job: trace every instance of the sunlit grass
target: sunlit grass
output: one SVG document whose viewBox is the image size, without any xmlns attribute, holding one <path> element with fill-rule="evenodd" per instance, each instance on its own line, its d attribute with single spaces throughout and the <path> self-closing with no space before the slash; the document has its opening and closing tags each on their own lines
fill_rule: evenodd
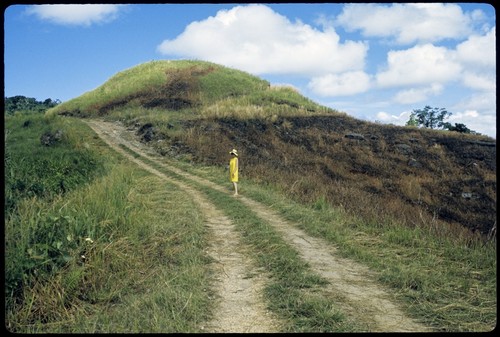
<svg viewBox="0 0 500 337">
<path fill-rule="evenodd" d="M 155 61 L 120 72 L 100 87 L 54 108 L 45 117 L 31 121 L 33 127 L 20 125 L 26 121 L 16 116 L 17 130 L 8 126 L 6 132 L 6 209 L 10 212 L 6 218 L 6 282 L 8 328 L 24 332 L 54 331 L 119 332 L 152 331 L 141 327 L 141 320 L 155 331 L 195 331 L 195 323 L 205 315 L 190 306 L 199 305 L 208 311 L 203 293 L 186 295 L 181 284 L 179 294 L 164 294 L 159 287 L 149 296 L 135 296 L 133 283 L 140 282 L 139 290 L 155 289 L 153 278 L 123 271 L 132 265 L 138 271 L 146 260 L 140 251 L 149 252 L 156 241 L 152 238 L 164 223 L 182 234 L 185 228 L 177 228 L 174 219 L 188 219 L 197 225 L 185 235 L 197 242 L 199 213 L 185 213 L 191 204 L 167 184 L 158 182 L 148 191 L 141 182 L 150 180 L 145 174 L 120 165 L 121 160 L 76 120 L 59 118 L 58 114 L 84 117 L 96 116 L 119 121 L 136 130 L 147 125 L 154 134 L 149 144 L 161 154 L 177 159 L 170 162 L 230 188 L 225 170 L 228 150 L 236 146 L 241 154 L 241 192 L 268 205 L 312 235 L 327 239 L 345 255 L 371 267 L 406 305 L 409 312 L 442 331 L 490 331 L 496 324 L 496 243 L 466 229 L 460 221 L 473 226 L 494 224 L 496 213 L 496 178 L 491 147 L 471 145 L 486 137 L 364 123 L 310 101 L 291 88 L 269 86 L 268 82 L 242 72 L 205 62 L 185 61 Z M 221 195 L 205 189 L 212 200 L 236 218 L 240 229 L 256 240 L 279 239 L 247 210 Z M 290 323 L 290 331 L 298 331 L 322 315 L 323 304 L 307 310 L 292 303 L 312 303 L 290 288 L 278 286 L 267 294 L 277 310 L 285 303 L 286 290 L 290 292 L 290 317 L 299 312 L 318 315 L 302 325 L 302 316 Z M 100 274 L 89 280 L 89 272 L 77 257 L 89 244 L 90 237 L 100 254 L 92 250 L 99 267 L 120 278 L 115 285 L 109 275 Z M 66 130 L 61 142 L 48 149 L 39 145 L 42 131 L 54 132 L 59 128 Z M 165 214 L 156 219 L 150 209 L 163 209 L 162 199 L 182 199 L 185 204 L 174 204 L 173 220 Z M 169 309 L 183 314 L 173 317 L 161 312 L 161 304 L 170 295 Z M 278 259 L 284 251 L 262 248 L 266 260 Z M 201 267 L 185 274 L 187 278 L 204 276 L 205 270 Z M 467 200 L 460 197 L 463 191 L 472 191 L 482 198 Z M 365 140 L 348 140 L 345 135 L 351 132 L 364 134 Z M 157 245 L 169 250 L 171 237 L 166 234 L 159 237 L 170 242 Z M 411 144 L 411 153 L 404 153 L 397 147 Z M 172 319 L 171 324 L 157 320 L 163 314 Z M 420 166 L 414 168 L 408 164 L 413 157 Z M 196 267 L 203 258 L 193 257 Z M 46 162 L 33 160 L 48 155 Z M 200 285 L 193 281 L 195 293 Z M 127 305 L 134 309 L 127 315 Z M 285 257 L 293 262 L 292 253 Z M 206 166 L 191 166 L 195 162 Z"/>
<path fill-rule="evenodd" d="M 100 175 L 87 184 L 61 195 L 56 195 L 51 198 L 26 197 L 18 200 L 16 210 L 5 219 L 6 303 L 6 327 L 9 331 L 19 333 L 172 332 L 198 332 L 200 322 L 205 322 L 211 313 L 209 272 L 210 264 L 204 250 L 206 243 L 202 217 L 193 201 L 174 186 L 149 175 L 130 164 L 121 164 L 118 156 L 100 143 L 92 145 L 91 150 L 106 158 L 105 166 Z M 92 143 L 95 139 L 83 131 L 81 140 Z M 74 121 L 83 130 L 89 130 L 82 122 Z"/>
<path fill-rule="evenodd" d="M 494 242 L 484 243 L 480 241 L 470 242 L 469 236 L 439 235 L 429 226 L 410 228 L 402 223 L 395 221 L 377 224 L 352 215 L 341 208 L 334 208 L 322 200 L 306 205 L 289 200 L 277 186 L 257 184 L 252 180 L 243 177 L 240 186 L 240 193 L 266 204 L 310 234 L 327 240 L 339 248 L 338 253 L 367 265 L 377 273 L 379 281 L 389 287 L 398 299 L 402 301 L 411 315 L 418 319 L 423 319 L 438 330 L 460 332 L 466 331 L 489 332 L 496 326 L 496 247 Z M 229 188 L 226 171 L 223 167 L 209 167 L 169 161 L 174 164 L 188 171 Z M 245 211 L 239 208 L 234 211 L 236 217 L 244 217 Z M 227 208 L 231 213 L 234 206 L 228 204 Z"/>
</svg>

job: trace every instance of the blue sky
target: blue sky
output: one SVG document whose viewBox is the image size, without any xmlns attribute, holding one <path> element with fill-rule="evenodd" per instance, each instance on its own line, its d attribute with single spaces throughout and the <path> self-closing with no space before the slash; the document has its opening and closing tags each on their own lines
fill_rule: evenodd
<svg viewBox="0 0 500 337">
<path fill-rule="evenodd" d="M 4 10 L 4 93 L 6 97 L 21 95 L 42 100 L 49 98 L 68 101 L 98 87 L 118 72 L 152 60 L 167 59 L 192 59 L 209 61 L 245 71 L 270 81 L 272 85 L 291 85 L 312 100 L 364 120 L 404 125 L 412 111 L 427 106 L 446 109 L 453 114 L 446 120 L 451 123 L 463 123 L 472 130 L 496 138 L 496 16 L 494 7 L 487 3 L 350 3 L 310 3 L 304 4 L 270 3 L 254 4 L 185 4 L 23 5 L 11 5 Z"/>
</svg>

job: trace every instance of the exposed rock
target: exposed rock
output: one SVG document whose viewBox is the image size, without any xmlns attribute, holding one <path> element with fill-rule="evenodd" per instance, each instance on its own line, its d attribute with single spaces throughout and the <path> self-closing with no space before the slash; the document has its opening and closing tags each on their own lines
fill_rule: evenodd
<svg viewBox="0 0 500 337">
<path fill-rule="evenodd" d="M 477 199 L 478 197 L 477 195 L 471 192 L 462 192 L 462 198 L 469 200 L 472 199 Z"/>
<path fill-rule="evenodd" d="M 155 133 L 153 125 L 151 123 L 147 123 L 140 127 L 141 128 L 137 131 L 137 135 L 141 136 L 142 140 L 146 142 L 149 142 L 153 140 L 155 135 Z"/>
<path fill-rule="evenodd" d="M 407 154 L 411 154 L 413 152 L 411 146 L 410 146 L 406 144 L 396 144 L 395 147 L 402 153 Z"/>
<path fill-rule="evenodd" d="M 496 142 L 492 142 L 478 141 L 469 141 L 469 143 L 482 146 L 494 147 L 496 146 Z"/>
<path fill-rule="evenodd" d="M 54 133 L 53 133 L 49 131 L 45 132 L 40 138 L 40 140 L 41 144 L 47 146 L 51 146 L 58 142 L 62 139 L 63 134 L 62 130 L 58 130 Z"/>
<path fill-rule="evenodd" d="M 408 166 L 418 168 L 422 167 L 421 163 L 416 160 L 417 159 L 411 158 L 408 163 Z"/>
<path fill-rule="evenodd" d="M 365 140 L 364 136 L 360 134 L 352 133 L 350 133 L 345 135 L 345 138 L 359 140 Z"/>
</svg>

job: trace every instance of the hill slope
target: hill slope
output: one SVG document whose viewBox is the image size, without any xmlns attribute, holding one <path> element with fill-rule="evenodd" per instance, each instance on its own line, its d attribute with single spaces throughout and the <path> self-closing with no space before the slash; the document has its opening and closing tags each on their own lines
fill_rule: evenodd
<svg viewBox="0 0 500 337">
<path fill-rule="evenodd" d="M 243 186 L 245 179 L 251 178 L 283 190 L 294 199 L 321 207 L 325 202 L 341 207 L 378 226 L 396 221 L 411 226 L 429 227 L 437 233 L 462 235 L 465 229 L 486 236 L 493 230 L 496 222 L 496 141 L 488 137 L 440 131 L 383 125 L 357 120 L 337 111 L 318 105 L 290 88 L 273 88 L 269 83 L 249 74 L 210 63 L 194 61 L 154 61 L 120 72 L 98 88 L 79 97 L 59 105 L 47 113 L 84 117 L 103 116 L 111 120 L 119 120 L 136 129 L 143 140 L 164 155 L 179 156 L 185 159 L 215 165 L 226 165 L 228 150 L 236 147 L 241 154 Z"/>
</svg>

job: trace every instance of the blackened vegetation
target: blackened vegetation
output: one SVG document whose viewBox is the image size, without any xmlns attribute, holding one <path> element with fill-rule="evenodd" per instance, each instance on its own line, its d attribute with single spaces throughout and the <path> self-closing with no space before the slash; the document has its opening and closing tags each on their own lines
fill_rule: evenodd
<svg viewBox="0 0 500 337">
<path fill-rule="evenodd" d="M 165 71 L 165 82 L 161 85 L 155 85 L 133 93 L 133 94 L 121 96 L 117 99 L 105 101 L 89 108 L 87 112 L 79 111 L 74 111 L 60 112 L 61 115 L 66 115 L 86 117 L 91 115 L 93 111 L 99 116 L 107 115 L 110 111 L 127 106 L 140 106 L 146 108 L 156 108 L 170 110 L 178 110 L 196 107 L 200 104 L 199 99 L 199 92 L 200 88 L 199 81 L 199 77 L 214 71 L 214 67 L 205 67 L 193 66 L 188 68 L 169 70 Z"/>
<path fill-rule="evenodd" d="M 382 125 L 364 122 L 347 116 L 318 116 L 269 119 L 242 120 L 229 118 L 186 121 L 183 127 L 189 132 L 171 139 L 166 135 L 157 135 L 157 139 L 167 140 L 158 148 L 165 154 L 172 154 L 173 143 L 176 151 L 189 152 L 193 160 L 212 165 L 226 165 L 228 149 L 236 147 L 241 154 L 243 175 L 259 181 L 280 186 L 292 197 L 303 202 L 313 203 L 323 198 L 335 205 L 343 205 L 346 209 L 377 222 L 383 222 L 386 217 L 392 217 L 411 226 L 432 223 L 435 219 L 466 227 L 472 231 L 487 235 L 496 224 L 496 141 L 487 137 L 464 135 L 448 132 Z M 142 130 L 143 138 L 147 137 L 148 131 Z"/>
<path fill-rule="evenodd" d="M 137 132 L 137 135 L 139 135 L 142 141 L 147 142 L 149 142 L 155 139 L 155 131 L 154 127 L 152 123 L 147 123 L 143 125 L 142 125 Z"/>
</svg>

